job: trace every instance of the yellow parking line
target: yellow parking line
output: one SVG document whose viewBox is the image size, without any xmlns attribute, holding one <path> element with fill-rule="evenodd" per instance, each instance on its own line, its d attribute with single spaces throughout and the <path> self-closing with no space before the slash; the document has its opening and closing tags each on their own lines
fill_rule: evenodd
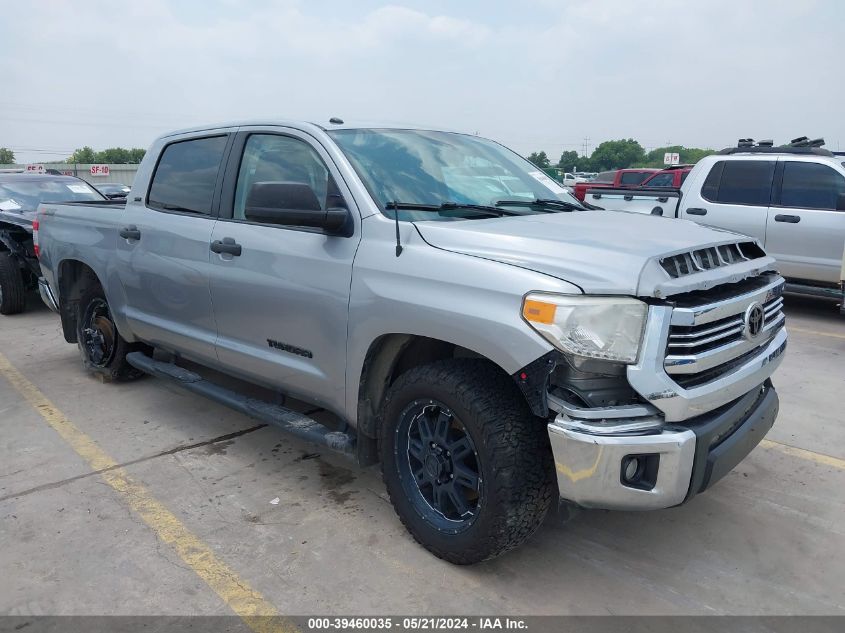
<svg viewBox="0 0 845 633">
<path fill-rule="evenodd" d="M 221 599 L 257 633 L 299 631 L 296 626 L 282 618 L 274 606 L 215 555 L 212 549 L 195 535 L 142 485 L 132 480 L 126 471 L 111 457 L 100 448 L 94 440 L 79 429 L 32 383 L 17 370 L 4 355 L 0 352 L 0 373 L 93 470 L 112 469 L 100 475 L 142 519 L 162 541 L 172 546 L 181 559 L 195 571 Z"/>
<path fill-rule="evenodd" d="M 790 332 L 795 332 L 811 334 L 821 336 L 841 339 L 845 339 L 845 334 L 841 334 L 801 328 L 792 326 L 788 326 L 787 329 Z"/>
<path fill-rule="evenodd" d="M 793 456 L 820 464 L 833 467 L 841 470 L 845 470 L 845 460 L 832 456 L 803 449 L 771 440 L 763 439 L 760 446 L 776 450 L 785 454 Z"/>
</svg>

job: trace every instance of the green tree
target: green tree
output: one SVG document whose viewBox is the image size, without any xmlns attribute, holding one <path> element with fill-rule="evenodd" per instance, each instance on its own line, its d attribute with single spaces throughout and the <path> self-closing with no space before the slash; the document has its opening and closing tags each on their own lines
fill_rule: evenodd
<svg viewBox="0 0 845 633">
<path fill-rule="evenodd" d="M 655 148 L 646 155 L 646 166 L 651 167 L 664 167 L 664 153 L 678 153 L 681 164 L 695 164 L 703 157 L 714 153 L 714 150 L 701 148 L 687 148 L 683 146 L 678 145 Z"/>
<path fill-rule="evenodd" d="M 90 146 L 84 146 L 83 148 L 75 150 L 71 156 L 67 158 L 65 162 L 72 164 L 88 164 L 97 163 L 97 154 Z"/>
<path fill-rule="evenodd" d="M 0 164 L 15 164 L 15 156 L 13 151 L 9 149 L 4 147 L 0 147 Z"/>
<path fill-rule="evenodd" d="M 96 157 L 98 163 L 119 164 L 125 164 L 129 162 L 129 150 L 117 147 L 119 148 L 109 148 L 99 152 L 97 152 Z"/>
<path fill-rule="evenodd" d="M 602 142 L 593 152 L 590 157 L 591 170 L 597 171 L 626 168 L 641 165 L 645 162 L 646 156 L 644 149 L 636 140 L 629 138 Z"/>
<path fill-rule="evenodd" d="M 581 171 L 589 171 L 584 167 L 590 162 L 588 158 L 579 156 L 577 151 L 571 150 L 562 152 L 557 166 L 565 172 L 571 172 L 576 170 L 576 168 Z"/>
<path fill-rule="evenodd" d="M 139 148 L 128 149 L 119 147 L 111 148 L 100 151 L 94 151 L 90 146 L 86 146 L 80 149 L 76 149 L 66 162 L 80 164 L 96 164 L 100 163 L 109 164 L 133 164 L 140 163 L 145 154 L 146 150 Z"/>
<path fill-rule="evenodd" d="M 146 150 L 141 148 L 134 148 L 129 150 L 129 163 L 133 163 L 136 164 L 141 162 L 145 155 Z"/>
<path fill-rule="evenodd" d="M 532 163 L 542 169 L 549 168 L 551 164 L 549 159 L 547 155 L 543 150 L 539 152 L 533 152 L 526 158 Z"/>
</svg>

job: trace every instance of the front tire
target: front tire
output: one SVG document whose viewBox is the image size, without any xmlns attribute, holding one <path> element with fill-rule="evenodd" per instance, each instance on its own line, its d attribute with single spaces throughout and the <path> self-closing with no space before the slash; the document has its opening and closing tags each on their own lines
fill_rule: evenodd
<svg viewBox="0 0 845 633">
<path fill-rule="evenodd" d="M 24 312 L 26 304 L 26 288 L 21 270 L 15 257 L 10 252 L 1 252 L 0 257 L 0 314 L 11 315 Z"/>
<path fill-rule="evenodd" d="M 111 315 L 111 311 L 102 289 L 97 286 L 86 292 L 79 304 L 80 308 L 77 320 L 77 341 L 84 367 L 90 371 L 101 375 L 110 380 L 121 381 L 133 380 L 144 375 L 141 371 L 131 366 L 126 360 L 126 354 L 137 350 L 139 346 L 128 343 L 119 333 Z"/>
<path fill-rule="evenodd" d="M 411 369 L 397 379 L 390 389 L 384 406 L 380 442 L 383 478 L 397 515 L 415 539 L 438 557 L 456 564 L 473 564 L 502 554 L 527 540 L 541 524 L 555 496 L 553 463 L 545 422 L 533 416 L 513 381 L 490 362 L 473 359 L 453 359 Z"/>
</svg>

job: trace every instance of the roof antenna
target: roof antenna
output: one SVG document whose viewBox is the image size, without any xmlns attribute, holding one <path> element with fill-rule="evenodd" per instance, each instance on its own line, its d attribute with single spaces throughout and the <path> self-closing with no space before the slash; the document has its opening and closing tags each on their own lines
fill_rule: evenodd
<svg viewBox="0 0 845 633">
<path fill-rule="evenodd" d="M 396 257 L 400 256 L 403 250 L 401 243 L 400 236 L 400 229 L 398 217 L 399 206 L 398 202 L 394 200 L 391 206 L 394 211 L 395 226 L 396 238 L 396 250 L 395 248 Z"/>
</svg>

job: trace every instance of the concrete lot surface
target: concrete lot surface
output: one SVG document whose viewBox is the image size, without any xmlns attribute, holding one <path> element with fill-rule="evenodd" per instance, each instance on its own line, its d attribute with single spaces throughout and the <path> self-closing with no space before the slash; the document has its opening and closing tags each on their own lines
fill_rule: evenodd
<svg viewBox="0 0 845 633">
<path fill-rule="evenodd" d="M 719 484 L 681 508 L 645 513 L 582 511 L 567 523 L 553 516 L 524 547 L 499 559 L 465 569 L 439 561 L 413 542 L 392 512 L 377 469 L 359 470 L 355 465 L 213 403 L 151 378 L 128 384 L 103 384 L 81 370 L 76 348 L 62 341 L 58 318 L 33 300 L 31 312 L 0 319 L 0 353 L 9 363 L 0 378 L 0 614 L 227 614 L 236 613 L 327 614 L 845 614 L 845 322 L 830 303 L 787 297 L 790 345 L 775 382 L 781 397 L 781 414 L 767 440 Z"/>
</svg>

